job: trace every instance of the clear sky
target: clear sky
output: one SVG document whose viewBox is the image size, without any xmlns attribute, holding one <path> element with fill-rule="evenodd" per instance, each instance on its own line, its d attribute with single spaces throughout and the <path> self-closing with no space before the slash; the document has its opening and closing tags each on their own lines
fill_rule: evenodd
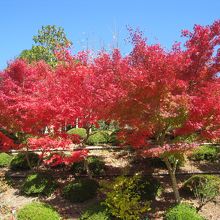
<svg viewBox="0 0 220 220">
<path fill-rule="evenodd" d="M 87 46 L 92 49 L 98 49 L 102 47 L 109 49 L 118 42 L 119 46 L 125 54 L 129 51 L 129 46 L 126 40 L 128 36 L 126 25 L 134 28 L 139 27 L 145 34 L 151 43 L 154 42 L 161 43 L 164 47 L 169 48 L 174 41 L 180 41 L 180 31 L 183 29 L 192 29 L 194 24 L 198 24 L 207 25 L 220 18 L 220 0 L 124 0 L 0 0 L 0 26 L 1 30 L 0 39 L 0 69 L 5 68 L 8 61 L 13 60 L 22 50 L 31 48 L 33 43 L 32 38 L 43 25 L 55 25 L 63 27 L 69 39 L 72 40 L 75 50 L 85 49 Z"/>
</svg>

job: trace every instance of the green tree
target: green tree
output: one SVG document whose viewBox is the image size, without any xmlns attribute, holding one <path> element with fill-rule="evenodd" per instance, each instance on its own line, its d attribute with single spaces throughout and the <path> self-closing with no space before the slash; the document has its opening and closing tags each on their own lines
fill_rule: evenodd
<svg viewBox="0 0 220 220">
<path fill-rule="evenodd" d="M 48 25 L 46 26 L 41 26 L 43 27 L 39 30 L 37 35 L 33 36 L 33 40 L 35 44 L 36 45 L 33 45 L 31 49 L 27 50 L 23 50 L 19 56 L 19 58 L 25 59 L 26 60 L 30 63 L 36 61 L 43 60 L 52 66 L 56 66 L 57 62 L 57 59 L 55 55 L 55 52 L 64 48 L 69 49 L 72 44 L 72 42 L 67 38 L 63 28 L 62 27 L 58 27 L 54 25 Z"/>
</svg>

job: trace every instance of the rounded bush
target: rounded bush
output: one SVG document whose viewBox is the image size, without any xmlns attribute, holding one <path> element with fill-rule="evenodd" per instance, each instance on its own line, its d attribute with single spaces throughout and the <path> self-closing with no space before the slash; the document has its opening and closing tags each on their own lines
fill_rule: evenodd
<svg viewBox="0 0 220 220">
<path fill-rule="evenodd" d="M 25 194 L 30 196 L 43 195 L 49 195 L 55 190 L 57 185 L 53 178 L 49 175 L 48 175 L 41 173 L 34 173 L 36 174 L 32 174 L 27 177 L 23 185 L 22 186 L 21 191 Z"/>
<path fill-rule="evenodd" d="M 206 220 L 203 217 L 198 214 L 195 208 L 187 204 L 180 204 L 171 208 L 166 212 L 165 216 L 165 220 Z"/>
<path fill-rule="evenodd" d="M 111 132 L 104 130 L 100 130 L 96 131 L 92 134 L 91 135 L 88 139 L 87 143 L 91 145 L 101 144 L 105 144 L 109 142 L 110 138 L 110 134 Z"/>
<path fill-rule="evenodd" d="M 220 178 L 216 176 L 212 175 L 194 175 L 187 180 L 184 183 L 181 190 L 182 190 L 188 193 L 193 194 L 196 198 L 200 200 L 200 203 L 205 203 L 205 202 L 215 198 L 220 192 Z"/>
<path fill-rule="evenodd" d="M 63 193 L 64 197 L 72 202 L 83 202 L 87 200 L 91 199 L 96 196 L 97 190 L 99 186 L 98 182 L 96 180 L 92 179 L 81 179 L 73 181 L 63 188 Z"/>
<path fill-rule="evenodd" d="M 100 158 L 93 156 L 87 158 L 88 164 L 90 170 L 92 175 L 100 175 L 104 173 L 105 171 L 105 165 L 104 160 L 103 162 Z M 86 174 L 86 170 L 84 165 L 84 161 L 79 161 L 81 162 L 77 162 L 72 165 L 71 170 L 74 174 L 79 175 L 81 175 Z"/>
<path fill-rule="evenodd" d="M 90 136 L 87 141 L 87 144 L 92 145 L 108 143 L 110 141 L 111 137 L 111 133 L 110 131 L 102 130 L 97 130 L 90 134 Z M 82 128 L 73 128 L 66 132 L 69 134 L 74 134 L 79 135 L 82 139 L 85 138 L 86 138 L 86 129 Z"/>
<path fill-rule="evenodd" d="M 20 220 L 60 220 L 61 218 L 59 214 L 50 206 L 46 204 L 34 202 L 26 205 L 18 211 L 17 215 L 17 219 Z"/>
<path fill-rule="evenodd" d="M 30 168 L 28 164 L 28 162 L 25 154 L 24 153 L 20 153 L 18 154 L 11 160 L 10 167 L 13 170 L 29 170 Z M 33 167 L 37 166 L 39 159 L 39 158 L 38 154 L 34 153 L 28 153 L 28 157 L 30 162 L 30 165 Z"/>
<path fill-rule="evenodd" d="M 97 204 L 87 209 L 81 216 L 79 220 L 111 220 L 110 216 L 106 210 L 106 207 L 103 206 L 99 204 L 97 206 Z"/>
<path fill-rule="evenodd" d="M 204 161 L 202 160 L 210 161 L 214 161 L 218 159 L 219 150 L 218 148 L 213 146 L 208 146 L 205 145 L 201 146 L 194 150 L 190 156 L 189 157 L 190 160 L 199 161 Z"/>
<path fill-rule="evenodd" d="M 86 136 L 86 129 L 82 128 L 73 128 L 67 131 L 68 134 L 74 134 L 78 135 L 82 138 L 85 138 Z"/>
<path fill-rule="evenodd" d="M 0 153 L 0 167 L 5 167 L 9 166 L 12 159 L 12 156 L 6 153 Z"/>
</svg>

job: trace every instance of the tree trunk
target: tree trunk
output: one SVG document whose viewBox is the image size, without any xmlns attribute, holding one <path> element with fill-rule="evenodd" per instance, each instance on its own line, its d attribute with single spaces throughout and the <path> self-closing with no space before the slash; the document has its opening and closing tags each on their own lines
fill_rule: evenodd
<svg viewBox="0 0 220 220">
<path fill-rule="evenodd" d="M 29 153 L 28 148 L 25 152 L 25 156 L 27 161 L 27 163 L 31 171 L 33 169 L 31 165 L 29 157 Z"/>
<path fill-rule="evenodd" d="M 165 163 L 167 167 L 171 180 L 173 190 L 176 202 L 176 203 L 180 203 L 181 201 L 181 200 L 180 196 L 177 182 L 175 173 L 176 169 L 176 166 L 172 167 L 168 159 L 169 158 L 163 158 L 163 160 Z"/>
<path fill-rule="evenodd" d="M 89 167 L 87 159 L 85 159 L 84 162 L 84 166 L 86 171 L 89 178 L 92 179 L 92 175 L 90 170 Z"/>
<path fill-rule="evenodd" d="M 88 163 L 87 159 L 85 159 L 84 162 L 84 166 L 88 176 L 91 180 L 92 176 Z M 88 139 L 90 135 L 90 128 L 88 125 L 86 128 L 86 137 L 83 141 L 83 146 L 85 146 L 87 141 L 88 141 Z"/>
</svg>

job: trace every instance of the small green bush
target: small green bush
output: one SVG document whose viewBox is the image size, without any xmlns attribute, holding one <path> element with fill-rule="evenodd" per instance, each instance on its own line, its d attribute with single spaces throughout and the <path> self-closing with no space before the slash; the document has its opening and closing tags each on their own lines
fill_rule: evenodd
<svg viewBox="0 0 220 220">
<path fill-rule="evenodd" d="M 140 175 L 136 175 L 132 177 L 125 177 L 123 176 L 116 178 L 114 182 L 110 184 L 109 183 L 104 186 L 103 193 L 107 196 L 103 204 L 106 206 L 110 214 L 115 217 L 119 219 L 134 220 L 142 219 L 143 217 L 150 208 L 150 202 L 146 199 L 152 198 L 152 194 L 149 190 L 150 183 L 144 178 Z M 150 193 L 148 196 L 148 192 Z"/>
<path fill-rule="evenodd" d="M 5 167 L 9 166 L 12 159 L 12 156 L 6 153 L 0 153 L 0 167 Z"/>
<path fill-rule="evenodd" d="M 86 129 L 82 128 L 73 128 L 68 131 L 66 132 L 69 134 L 74 134 L 78 135 L 82 138 L 85 138 L 86 136 Z"/>
<path fill-rule="evenodd" d="M 18 211 L 17 215 L 17 219 L 20 220 L 60 220 L 61 218 L 59 214 L 50 206 L 46 204 L 42 203 L 39 203 L 33 202 L 27 205 L 26 205 Z"/>
<path fill-rule="evenodd" d="M 13 170 L 29 170 L 30 168 L 28 164 L 28 160 L 27 162 L 26 155 L 24 153 L 20 153 L 18 154 L 11 160 L 10 167 Z M 38 154 L 34 153 L 28 153 L 29 160 L 32 167 L 33 167 L 37 166 L 39 159 L 39 158 Z"/>
<path fill-rule="evenodd" d="M 31 174 L 27 177 L 22 186 L 21 191 L 25 194 L 30 196 L 43 195 L 49 195 L 56 189 L 57 185 L 54 179 L 49 175 L 42 173 L 34 173 L 36 174 Z"/>
<path fill-rule="evenodd" d="M 100 175 L 104 173 L 105 171 L 105 165 L 104 160 L 103 162 L 100 158 L 93 156 L 87 158 L 89 168 L 92 175 Z M 79 175 L 81 175 L 86 174 L 86 170 L 84 165 L 84 161 L 79 161 L 81 162 L 77 162 L 72 165 L 71 170 L 74 174 Z"/>
<path fill-rule="evenodd" d="M 106 210 L 106 209 L 107 208 L 102 205 L 99 204 L 97 205 L 98 204 L 94 205 L 86 210 L 81 216 L 79 220 L 111 220 L 110 216 Z"/>
<path fill-rule="evenodd" d="M 202 160 L 211 161 L 216 161 L 218 159 L 219 149 L 217 147 L 213 146 L 208 146 L 205 145 L 201 146 L 194 150 L 192 154 L 189 157 L 190 160 L 199 161 L 204 161 Z"/>
<path fill-rule="evenodd" d="M 205 204 L 206 202 L 211 200 L 215 198 L 220 192 L 220 178 L 216 176 L 212 175 L 194 175 L 185 181 L 182 187 L 182 190 L 186 192 L 194 195 L 200 202 L 200 204 Z"/>
<path fill-rule="evenodd" d="M 111 132 L 103 130 L 100 130 L 96 131 L 92 134 L 91 135 L 88 139 L 87 143 L 90 145 L 103 144 L 105 144 L 109 142 L 110 140 L 110 134 Z"/>
<path fill-rule="evenodd" d="M 110 142 L 111 138 L 111 131 L 103 130 L 96 130 L 90 134 L 90 136 L 87 141 L 87 144 L 91 145 L 102 144 Z M 71 134 L 75 134 L 79 135 L 82 139 L 86 138 L 86 129 L 82 128 L 72 128 L 66 133 Z"/>
<path fill-rule="evenodd" d="M 91 199 L 96 196 L 99 185 L 97 181 L 93 179 L 81 179 L 73 181 L 63 188 L 63 193 L 64 197 L 72 202 L 83 202 L 87 200 Z"/>
<path fill-rule="evenodd" d="M 180 204 L 173 207 L 168 210 L 165 215 L 165 220 L 206 220 L 203 217 L 198 214 L 195 208 L 187 204 L 183 204 L 185 203 L 181 204 Z"/>
</svg>

